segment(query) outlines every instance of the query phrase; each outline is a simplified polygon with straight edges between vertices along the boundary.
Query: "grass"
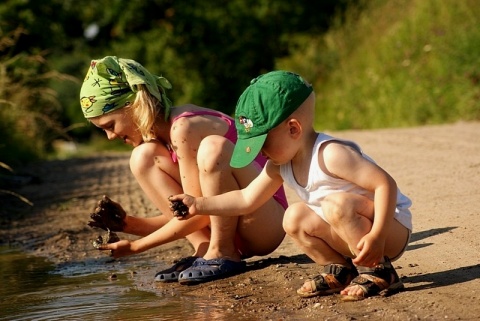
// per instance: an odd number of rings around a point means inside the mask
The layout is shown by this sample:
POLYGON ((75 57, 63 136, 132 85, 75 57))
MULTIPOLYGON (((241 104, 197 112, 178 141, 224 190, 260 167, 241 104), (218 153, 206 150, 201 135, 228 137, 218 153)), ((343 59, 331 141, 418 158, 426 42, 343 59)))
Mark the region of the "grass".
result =
POLYGON ((18 39, 25 31, 19 28, 13 32, 6 34, 0 34, 0 84, 0 135, 2 139, 0 146, 0 160, 13 166, 44 157, 53 139, 59 137, 69 139, 68 133, 69 128, 64 128, 60 122, 61 114, 61 103, 57 98, 57 94, 49 85, 51 80, 57 80, 69 83, 76 81, 73 77, 59 73, 51 69, 43 53, 29 55, 24 53, 15 54, 13 50, 18 39))
POLYGON ((296 38, 298 48, 290 58, 278 62, 278 67, 297 71, 314 84, 317 97, 316 128, 336 130, 399 127, 445 123, 461 120, 478 120, 480 116, 480 54, 480 7, 476 0, 388 0, 372 0, 365 3, 363 10, 351 9, 326 35, 310 37, 300 36, 296 38))
MULTIPOLYGON (((316 106, 315 127, 322 130, 362 129, 413 126, 454 122, 460 120, 480 120, 480 8, 476 0, 361 0, 359 9, 353 7, 333 21, 333 27, 324 35, 301 34, 290 37, 291 55, 277 61, 276 68, 296 71, 313 83, 316 93, 316 106)), ((130 150, 123 145, 110 142, 102 135, 93 135, 94 139, 86 146, 80 145, 76 153, 48 153, 53 140, 60 138, 69 139, 67 133, 74 128, 63 128, 58 122, 63 107, 55 90, 49 87, 53 79, 59 79, 64 87, 68 87, 68 81, 75 81, 51 71, 42 55, 29 56, 21 55, 2 55, 0 59, 0 161, 14 167, 36 158, 66 157, 105 150, 130 150)), ((8 53, 21 33, 21 29, 0 37, 0 52, 8 53)))

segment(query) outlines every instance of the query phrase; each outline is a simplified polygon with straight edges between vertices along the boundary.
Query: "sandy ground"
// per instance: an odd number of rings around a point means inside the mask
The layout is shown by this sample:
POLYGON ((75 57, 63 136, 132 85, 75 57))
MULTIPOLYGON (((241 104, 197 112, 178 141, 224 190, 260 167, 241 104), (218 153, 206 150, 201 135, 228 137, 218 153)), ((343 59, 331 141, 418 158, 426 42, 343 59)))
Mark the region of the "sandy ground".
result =
MULTIPOLYGON (((332 132, 328 133, 355 141, 396 179, 401 190, 413 200, 414 230, 411 241, 404 256, 394 263, 406 286, 406 291, 387 297, 376 297, 353 303, 341 302, 337 296, 302 299, 296 295, 296 289, 310 276, 318 273, 318 267, 297 249, 288 237, 272 255, 248 259, 248 271, 240 275, 195 286, 182 286, 178 284, 156 284, 153 279, 156 269, 146 269, 137 275, 139 288, 154 288, 182 295, 207 296, 227 306, 229 311, 246 320, 480 320, 480 218, 478 206, 480 199, 480 123, 462 123, 401 129, 332 132)), ((36 204, 31 209, 5 196, 1 197, 0 242, 15 244, 36 255, 49 257, 57 266, 75 265, 96 258, 101 259, 101 255, 93 249, 90 240, 99 234, 86 226, 88 216, 98 199, 104 194, 121 203, 128 213, 142 216, 159 215, 144 196, 128 170, 128 154, 119 153, 34 164, 23 170, 40 178, 41 183, 25 185, 15 190, 28 198, 36 204), (19 210, 27 208, 24 214, 19 210)), ((173 259, 190 254, 192 250, 186 241, 180 240, 171 244, 122 260, 135 260, 136 265, 158 263, 159 269, 167 266, 173 259)), ((290 202, 297 202, 297 197, 287 190, 290 202)))

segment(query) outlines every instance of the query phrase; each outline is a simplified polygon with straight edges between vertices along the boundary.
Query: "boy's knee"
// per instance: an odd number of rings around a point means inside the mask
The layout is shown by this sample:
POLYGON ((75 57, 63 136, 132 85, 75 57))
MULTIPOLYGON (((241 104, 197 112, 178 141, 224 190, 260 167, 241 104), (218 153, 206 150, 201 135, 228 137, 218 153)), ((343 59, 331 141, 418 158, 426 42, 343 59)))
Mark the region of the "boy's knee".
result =
POLYGON ((343 221, 354 213, 354 210, 345 194, 338 193, 330 196, 326 198, 322 201, 322 208, 325 218, 330 224, 334 224, 343 221))
POLYGON ((301 210, 305 205, 301 203, 295 203, 289 206, 286 210, 284 214, 282 225, 285 232, 290 235, 293 235, 298 233, 300 229, 300 224, 303 220, 302 219, 302 213, 305 212, 301 210))
POLYGON ((367 217, 373 213, 373 202, 366 197, 361 195, 346 193, 335 193, 325 198, 321 203, 322 209, 326 220, 330 225, 342 224, 346 220, 350 220, 359 215, 367 217))

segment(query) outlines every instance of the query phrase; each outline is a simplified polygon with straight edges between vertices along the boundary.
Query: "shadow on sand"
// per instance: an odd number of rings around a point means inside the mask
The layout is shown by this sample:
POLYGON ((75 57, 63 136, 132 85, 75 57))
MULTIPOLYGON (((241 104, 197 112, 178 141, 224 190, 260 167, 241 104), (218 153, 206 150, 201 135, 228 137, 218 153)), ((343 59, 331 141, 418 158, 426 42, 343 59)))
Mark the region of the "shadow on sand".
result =
MULTIPOLYGON (((422 289, 426 289, 439 287, 471 281, 480 278, 480 264, 462 267, 451 270, 406 277, 403 281, 410 284, 415 284, 420 283, 417 285, 409 286, 405 291, 414 291, 422 289)), ((282 255, 277 258, 270 258, 253 261, 248 264, 247 269, 251 271, 265 268, 271 265, 292 263, 303 264, 309 264, 314 263, 309 257, 304 254, 298 254, 291 256, 284 256, 282 255)), ((435 235, 450 232, 458 227, 445 227, 443 228, 438 228, 417 232, 412 234, 409 245, 406 250, 409 251, 432 245, 435 243, 410 244, 418 241, 423 240, 435 235)))

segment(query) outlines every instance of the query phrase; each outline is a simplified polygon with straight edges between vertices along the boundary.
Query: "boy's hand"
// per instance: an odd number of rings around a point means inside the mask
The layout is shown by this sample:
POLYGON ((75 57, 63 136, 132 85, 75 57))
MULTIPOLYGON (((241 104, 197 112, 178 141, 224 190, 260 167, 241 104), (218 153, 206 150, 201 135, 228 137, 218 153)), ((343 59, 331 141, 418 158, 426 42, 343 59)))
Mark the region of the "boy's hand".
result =
POLYGON ((173 216, 179 219, 183 219, 189 217, 189 215, 194 214, 195 210, 195 198, 189 195, 185 194, 181 194, 177 195, 173 195, 168 198, 170 202, 170 209, 172 210, 173 216))
POLYGON ((93 228, 93 227, 97 227, 107 231, 108 230, 118 232, 123 230, 125 226, 124 220, 126 216, 126 213, 123 209, 120 204, 113 201, 105 195, 98 203, 92 214, 91 212, 90 218, 93 220, 88 222, 88 225, 93 228))
POLYGON ((358 243, 357 248, 361 251, 356 258, 352 260, 354 264, 361 266, 370 267, 374 267, 383 260, 384 252, 385 240, 378 237, 368 232, 358 243))

